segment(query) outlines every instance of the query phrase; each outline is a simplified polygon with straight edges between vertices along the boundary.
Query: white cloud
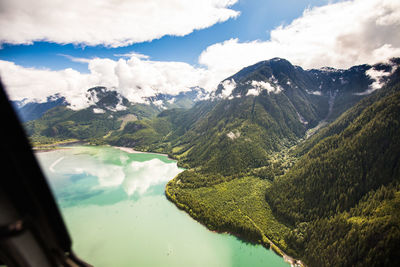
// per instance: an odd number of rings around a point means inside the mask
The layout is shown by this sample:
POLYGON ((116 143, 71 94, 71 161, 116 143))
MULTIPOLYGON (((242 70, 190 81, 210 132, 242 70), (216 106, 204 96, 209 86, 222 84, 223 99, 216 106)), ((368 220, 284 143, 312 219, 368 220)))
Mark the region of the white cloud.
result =
MULTIPOLYGON (((112 75, 112 77, 118 77, 118 83, 115 85, 121 93, 131 101, 140 102, 141 97, 148 96, 152 96, 156 93, 165 93, 175 95, 182 91, 186 91, 193 87, 198 85, 210 90, 214 82, 207 78, 209 72, 202 68, 195 68, 187 63, 179 62, 168 62, 144 60, 134 57, 127 60, 120 59, 117 61, 113 61, 113 72, 108 71, 103 74, 112 75)), ((104 63, 101 59, 100 61, 93 61, 88 65, 92 73, 96 73, 99 66, 102 67, 104 63)))
POLYGON ((372 83, 366 91, 359 93, 355 93, 355 95, 366 95, 370 94, 375 91, 382 88, 386 83, 385 77, 386 77, 392 74, 397 70, 396 66, 392 66, 392 70, 387 72, 384 70, 377 70, 373 68, 368 69, 365 74, 370 77, 373 81, 372 83))
POLYGON ((253 89, 249 89, 246 95, 246 96, 250 96, 250 95, 254 96, 258 96, 260 94, 260 90, 259 90, 255 88, 251 88, 253 89))
POLYGON ((62 56, 74 62, 83 63, 89 63, 90 61, 90 59, 84 58, 74 57, 69 55, 63 54, 59 54, 57 55, 62 56))
MULTIPOLYGON (((199 85, 209 91, 213 90, 218 83, 243 68, 259 61, 277 57, 285 58, 305 68, 315 68, 326 66, 346 68, 356 64, 373 63, 395 56, 400 56, 400 1, 356 0, 339 2, 306 10, 301 17, 293 21, 288 25, 278 27, 271 32, 271 40, 261 41, 240 42, 237 38, 209 46, 199 57, 199 62, 204 67, 194 67, 184 62, 172 62, 152 61, 148 56, 133 52, 116 55, 123 58, 116 60, 101 58, 85 59, 64 55, 72 61, 88 63, 89 74, 83 74, 71 69, 53 71, 45 69, 25 68, 8 61, 0 61, 0 74, 13 100, 30 99, 45 100, 47 96, 58 93, 66 98, 73 108, 77 109, 89 106, 84 97, 88 88, 95 86, 113 87, 132 102, 143 102, 143 97, 153 96, 157 93, 177 94, 199 85)), ((124 45, 132 42, 132 36, 128 36, 126 30, 130 28, 144 40, 167 34, 185 34, 184 31, 171 33, 178 29, 170 25, 179 24, 189 32, 196 28, 206 27, 213 21, 222 21, 221 14, 227 19, 236 15, 235 11, 226 8, 237 0, 201 0, 182 2, 180 6, 178 0, 161 0, 121 2, 121 6, 107 5, 105 0, 89 12, 85 2, 75 0, 66 2, 38 0, 36 8, 20 1, 3 1, 0 5, 0 39, 11 40, 16 43, 42 38, 58 42, 82 42, 88 44, 102 43, 112 46, 124 45), (58 29, 51 38, 47 36, 38 37, 31 25, 40 30, 41 35, 52 29, 58 29), (139 18, 126 19, 132 6, 136 8, 134 14, 139 18), (80 12, 87 12, 84 17, 74 11, 76 6, 80 6, 80 12), (144 11, 154 3, 154 10, 144 11), (57 5, 62 14, 53 11, 57 5), (172 14, 171 21, 162 18, 172 14), (71 22, 70 27, 64 27, 66 22, 71 22), (65 18, 66 14, 76 19, 65 18), (183 19, 192 26, 182 23, 183 19), (60 22, 54 22, 59 16, 60 22), (142 27, 137 31, 137 24, 142 27), (121 21, 126 24, 118 26, 121 21), (19 27, 22 23, 27 27, 19 27), (137 23, 131 27, 131 22, 137 23), (144 35, 140 35, 143 29, 144 35)), ((228 96, 234 87, 227 83, 223 93, 228 96)))
POLYGON ((42 40, 64 44, 71 43, 89 45, 97 45, 101 44, 113 47, 124 46, 139 42, 150 41, 166 35, 184 36, 198 29, 203 29, 238 16, 240 13, 230 8, 237 0, 120 0, 88 0, 84 1, 78 0, 65 1, 61 0, 3 0, 0 4, 0 43, 27 44, 38 40, 42 40))
POLYGON ((192 87, 199 86, 211 91, 219 81, 212 78, 214 74, 203 68, 196 68, 186 63, 180 62, 164 62, 158 61, 142 60, 142 56, 138 57, 132 56, 131 58, 115 60, 101 58, 87 59, 88 66, 90 74, 83 74, 72 69, 67 69, 59 71, 54 71, 46 69, 25 68, 12 62, 0 60, 0 73, 9 95, 12 100, 21 100, 26 98, 40 102, 45 101, 48 96, 58 93, 66 98, 73 109, 80 109, 88 106, 93 102, 88 102, 85 96, 87 89, 96 86, 104 86, 115 89, 130 101, 135 102, 143 103, 143 97, 153 96, 157 93, 163 93, 175 95, 188 90, 192 87))
POLYGON ((58 93, 66 98, 72 107, 79 108, 87 105, 84 98, 87 89, 97 84, 97 77, 91 74, 83 74, 70 68, 59 71, 53 71, 46 69, 24 68, 12 62, 0 60, 0 73, 2 80, 5 85, 10 98, 13 100, 20 100, 26 98, 30 100, 45 101, 47 96, 53 95, 58 93))
POLYGON ((374 80, 374 82, 370 85, 370 89, 375 90, 380 89, 383 85, 382 78, 391 74, 391 72, 386 72, 383 70, 376 70, 372 68, 367 71, 366 70, 366 75, 370 77, 370 78, 374 80))
POLYGON ((232 39, 209 46, 199 57, 199 62, 215 73, 219 74, 223 78, 233 74, 242 68, 260 61, 276 57, 281 57, 305 68, 319 68, 325 66, 340 68, 347 68, 356 64, 375 63, 391 57, 400 56, 400 0, 355 0, 335 3, 320 7, 305 10, 301 17, 293 21, 288 25, 278 27, 272 31, 270 40, 266 41, 257 40, 249 42, 241 42, 237 39, 232 39))
POLYGON ((160 108, 164 109, 165 107, 163 105, 163 100, 159 99, 161 100, 152 101, 154 102, 152 103, 160 108))
POLYGON ((134 57, 141 59, 147 59, 151 58, 147 55, 146 55, 132 51, 131 52, 123 54, 114 54, 114 56, 119 57, 125 57, 129 58, 134 57))
MULTIPOLYGON (((255 89, 260 92, 260 91, 265 90, 269 93, 273 93, 276 94, 280 93, 283 89, 277 84, 272 85, 270 82, 256 81, 252 80, 251 84, 254 88, 255 89)), ((274 82, 274 79, 270 79, 273 80, 274 82)))
POLYGON ((225 98, 231 96, 232 92, 236 87, 236 83, 234 79, 230 79, 232 80, 225 80, 222 84, 223 89, 221 93, 221 96, 225 98))

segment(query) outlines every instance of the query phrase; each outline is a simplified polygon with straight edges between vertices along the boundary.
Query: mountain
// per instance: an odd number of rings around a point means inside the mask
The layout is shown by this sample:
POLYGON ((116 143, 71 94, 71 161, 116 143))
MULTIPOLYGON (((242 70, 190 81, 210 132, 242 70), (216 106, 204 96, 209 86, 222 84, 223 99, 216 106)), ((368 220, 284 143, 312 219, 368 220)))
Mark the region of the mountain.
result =
POLYGON ((55 140, 71 139, 84 140, 98 143, 102 143, 105 136, 109 135, 114 131, 123 129, 127 122, 154 117, 160 111, 153 106, 146 104, 132 104, 125 98, 118 93, 105 87, 94 87, 87 90, 86 97, 86 101, 91 105, 87 108, 79 110, 73 110, 65 105, 59 105, 48 110, 38 119, 23 124, 28 134, 34 142, 43 143, 53 142, 55 140))
POLYGON ((234 98, 249 95, 258 95, 262 92, 266 92, 271 95, 283 93, 290 99, 299 116, 304 122, 314 126, 322 119, 331 121, 338 117, 342 112, 352 106, 364 96, 369 94, 375 89, 381 88, 387 81, 395 68, 399 63, 398 59, 393 59, 390 62, 377 64, 373 66, 367 65, 355 66, 346 70, 328 68, 305 70, 298 66, 293 66, 289 61, 279 58, 275 58, 270 60, 260 62, 254 65, 245 68, 232 76, 227 78, 220 83, 215 93, 216 97, 234 98))
POLYGON ((179 160, 179 164, 187 168, 195 168, 202 173, 216 173, 228 176, 246 172, 251 169, 274 164, 275 154, 294 145, 302 138, 308 138, 320 128, 337 117, 367 95, 372 93, 391 80, 395 69, 400 64, 398 59, 372 66, 366 65, 355 66, 347 70, 339 70, 328 68, 317 70, 304 70, 284 59, 274 58, 245 68, 220 83, 216 91, 207 97, 202 89, 193 87, 191 91, 174 96, 160 94, 146 99, 148 105, 133 104, 114 90, 103 87, 89 88, 86 98, 91 107, 75 112, 72 118, 80 118, 76 125, 76 119, 52 122, 39 127, 27 126, 29 133, 37 136, 85 139, 102 137, 100 141, 116 145, 133 146, 140 150, 163 152, 179 160), (138 119, 128 121, 120 118, 130 113, 138 119), (102 127, 87 126, 83 123, 90 121, 102 127), (110 126, 110 122, 101 122, 108 119, 120 121, 110 126), (195 105, 190 109, 180 109, 180 107, 189 107, 195 105), (179 107, 170 112, 168 108, 179 107))
POLYGON ((109 89, 105 87, 100 86, 94 87, 87 90, 86 96, 88 105, 90 103, 94 113, 103 113, 107 111, 113 111, 111 112, 126 110, 129 103, 129 101, 124 97, 116 91, 109 89))
MULTIPOLYGON (((117 92, 116 88, 107 88, 103 86, 97 86, 87 90, 83 101, 93 108, 93 112, 102 113, 106 110, 111 111, 118 111, 125 110, 130 105, 134 105, 139 103, 133 103, 117 92)), ((203 88, 197 87, 192 87, 189 91, 181 92, 177 95, 165 94, 156 94, 155 96, 143 98, 143 104, 149 105, 154 109, 160 111, 167 109, 178 108, 183 108, 187 109, 192 107, 197 102, 207 97, 207 93, 203 88)), ((40 118, 48 110, 58 106, 69 106, 70 104, 66 99, 58 94, 47 97, 46 101, 40 102, 26 99, 19 101, 12 101, 13 106, 17 112, 22 122, 26 122, 40 118)))
POLYGON ((216 90, 208 96, 196 97, 191 108, 167 108, 167 104, 186 103, 186 97, 195 99, 194 95, 202 95, 201 90, 182 94, 178 96, 157 95, 148 99, 149 104, 133 104, 125 101, 122 97, 103 88, 90 90, 94 105, 84 110, 73 111, 65 107, 56 107, 46 112, 42 118, 25 124, 29 134, 36 138, 75 138, 92 142, 131 147, 139 150, 166 153, 178 160, 178 165, 186 169, 166 185, 166 196, 179 207, 212 230, 231 233, 251 242, 259 243, 272 248, 280 255, 290 254, 312 266, 329 266, 396 265, 399 253, 399 175, 399 149, 400 58, 374 65, 362 65, 343 70, 328 68, 316 70, 304 70, 283 59, 275 58, 245 68, 221 82, 216 90))
MULTIPOLYGON (((158 93, 153 96, 147 97, 143 97, 141 103, 148 105, 160 111, 175 108, 183 108, 187 109, 192 107, 196 102, 207 96, 207 94, 205 90, 199 87, 194 87, 187 91, 181 92, 176 95, 158 93)), ((116 91, 116 89, 99 86, 88 89, 86 94, 87 102, 98 109, 112 111, 118 111, 126 109, 127 105, 138 103, 131 102, 122 95, 116 91)))
POLYGON ((286 239, 289 245, 294 248, 292 254, 304 255, 306 262, 313 266, 329 265, 364 266, 397 266, 400 262, 399 255, 400 247, 400 170, 400 82, 362 101, 343 115, 331 125, 307 142, 316 144, 311 147, 305 145, 299 150, 303 155, 294 167, 267 189, 266 198, 274 213, 280 218, 294 227, 286 239), (305 154, 303 149, 309 150, 305 154))
POLYGON ((213 97, 214 107, 202 119, 197 121, 195 125, 187 125, 187 130, 173 145, 175 149, 168 151, 170 155, 179 159, 181 164, 187 167, 200 167, 208 172, 214 170, 225 175, 229 175, 264 165, 271 160, 271 154, 291 146, 305 136, 306 132, 321 123, 337 117, 356 102, 365 97, 367 92, 376 81, 367 74, 373 71, 383 70, 381 84, 389 81, 396 64, 395 60, 386 64, 378 64, 374 66, 363 65, 354 67, 347 70, 337 70, 329 69, 304 71, 299 67, 291 65, 287 60, 277 58, 268 61, 264 61, 243 69, 236 74, 221 82, 213 97), (229 94, 224 92, 228 86, 226 81, 230 82, 229 94), (358 84, 352 88, 351 84, 358 84))
POLYGON ((157 94, 152 97, 146 97, 145 100, 146 102, 156 106, 161 110, 177 108, 181 108, 188 109, 194 106, 195 103, 204 99, 208 97, 208 93, 202 88, 198 87, 194 87, 187 91, 181 92, 177 95, 165 94, 157 94))
POLYGON ((17 112, 19 117, 22 122, 26 122, 32 120, 38 119, 48 110, 57 106, 64 106, 68 105, 64 97, 57 95, 47 97, 45 102, 41 103, 33 102, 27 102, 26 100, 18 101, 13 101, 11 102, 17 112))
MULTIPOLYGON (((259 168, 242 169, 230 177, 224 176, 224 166, 219 164, 217 173, 196 168, 190 169, 180 174, 167 185, 166 193, 169 199, 211 229, 223 232, 227 231, 254 242, 259 242, 267 246, 277 246, 311 266, 395 266, 399 265, 400 239, 400 190, 400 135, 400 68, 391 67, 385 79, 386 86, 382 89, 376 90, 315 135, 287 149, 282 149, 276 153, 270 150, 265 150, 268 154, 268 162, 259 168), (254 175, 267 180, 254 179, 254 175)), ((380 64, 373 67, 353 67, 349 71, 358 73, 379 68, 380 64)), ((255 148, 248 146, 236 151, 240 158, 246 157, 246 150, 253 152, 255 148)), ((230 155, 224 155, 230 159, 219 163, 237 165, 230 155)), ((238 78, 237 91, 232 90, 233 94, 240 92, 241 84, 238 78)), ((232 97, 230 104, 244 97, 232 97)), ((230 147, 220 147, 230 153, 234 152, 230 147)), ((204 142, 197 145, 209 148, 208 144, 204 142)), ((243 136, 235 134, 233 142, 243 136)), ((195 160, 202 161, 201 154, 196 156, 195 160)), ((263 147, 263 142, 257 142, 257 147, 263 147)), ((241 109, 237 114, 243 114, 246 109, 241 109)), ((215 150, 210 155, 222 153, 215 150)), ((275 248, 280 254, 285 255, 282 251, 275 248)), ((369 87, 376 81, 369 81, 369 87)), ((361 91, 352 89, 355 94, 361 91)), ((225 113, 221 118, 228 119, 225 113)))
MULTIPOLYGON (((71 139, 85 140, 96 143, 113 142, 114 132, 124 133, 123 130, 128 123, 138 120, 142 123, 146 124, 146 119, 152 118, 165 109, 178 108, 189 108, 202 98, 206 96, 204 89, 197 87, 185 92, 182 92, 177 95, 159 94, 153 97, 147 97, 143 99, 143 103, 132 103, 114 89, 99 86, 87 89, 84 99, 89 107, 78 110, 73 110, 68 107, 69 105, 64 98, 60 98, 55 101, 47 102, 39 104, 34 102, 19 106, 15 103, 17 112, 25 112, 29 106, 36 106, 43 107, 44 111, 40 114, 36 114, 36 120, 27 122, 25 125, 26 130, 35 144, 48 143, 56 140, 71 139), (113 134, 112 138, 106 139, 113 134)), ((145 138, 147 141, 154 140, 150 133, 149 138, 145 138)), ((30 112, 28 115, 32 116, 34 114, 30 112)))

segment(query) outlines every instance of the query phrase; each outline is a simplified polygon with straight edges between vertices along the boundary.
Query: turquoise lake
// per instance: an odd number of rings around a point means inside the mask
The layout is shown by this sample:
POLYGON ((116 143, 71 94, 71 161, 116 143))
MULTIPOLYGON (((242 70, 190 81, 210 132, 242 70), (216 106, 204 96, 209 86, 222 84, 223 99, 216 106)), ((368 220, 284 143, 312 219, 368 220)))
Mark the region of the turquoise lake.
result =
POLYGON ((290 266, 283 259, 264 247, 245 243, 230 235, 211 232, 167 200, 164 194, 165 184, 182 171, 175 162, 162 155, 146 153, 134 153, 111 147, 77 146, 53 151, 35 153, 55 196, 73 241, 73 248, 78 256, 96 267, 141 266, 195 266, 204 267, 247 266, 251 267, 264 266, 290 266))

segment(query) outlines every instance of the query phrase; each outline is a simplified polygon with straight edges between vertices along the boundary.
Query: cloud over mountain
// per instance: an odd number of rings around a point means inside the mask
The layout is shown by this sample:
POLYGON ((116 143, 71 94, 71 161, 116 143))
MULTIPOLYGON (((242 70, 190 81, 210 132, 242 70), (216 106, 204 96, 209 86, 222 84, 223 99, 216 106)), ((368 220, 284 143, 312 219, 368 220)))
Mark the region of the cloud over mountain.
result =
POLYGON ((202 29, 238 16, 239 12, 229 8, 238 0, 193 0, 189 1, 179 0, 122 0, 118 1, 106 0, 99 1, 95 0, 89 0, 85 1, 75 0, 64 1, 60 0, 37 0, 33 1, 25 0, 3 0, 0 4, 0 43, 25 44, 40 40, 65 44, 69 43, 89 45, 104 45, 114 47, 124 46, 139 42, 150 41, 166 35, 184 36, 195 30, 202 29))
POLYGON ((88 88, 99 85, 114 88, 129 100, 133 102, 143 102, 143 97, 153 96, 158 93, 162 93, 175 95, 188 90, 192 87, 199 86, 209 90, 214 89, 213 86, 219 82, 219 77, 214 78, 213 74, 207 70, 202 68, 196 68, 186 63, 180 62, 170 62, 154 61, 143 59, 143 55, 133 55, 128 59, 113 60, 105 58, 83 59, 74 58, 70 60, 77 60, 86 61, 88 64, 89 74, 84 74, 70 68, 59 71, 55 71, 44 69, 27 68, 17 65, 12 62, 0 60, 0 74, 6 86, 10 98, 14 100, 20 100, 26 98, 40 102, 46 100, 47 96, 58 93, 65 98, 70 103, 72 108, 77 109, 83 108, 89 105, 86 101, 85 95, 88 88))
POLYGON ((305 68, 319 68, 325 66, 340 68, 347 68, 354 65, 367 63, 372 64, 391 57, 400 56, 400 1, 394 0, 356 0, 339 2, 305 10, 302 16, 287 25, 282 25, 271 31, 271 38, 267 41, 258 40, 246 42, 241 42, 237 39, 232 39, 209 46, 199 57, 199 62, 214 72, 224 73, 228 76, 244 67, 269 58, 278 57, 285 58, 292 62, 305 68))
MULTIPOLYGON (((25 98, 43 101, 50 95, 58 93, 68 101, 75 110, 88 106, 84 98, 87 89, 94 86, 113 87, 130 101, 141 102, 143 97, 153 96, 158 93, 177 94, 198 85, 209 91, 216 89, 219 82, 245 67, 260 61, 276 57, 286 58, 293 63, 304 68, 319 68, 324 66, 344 68, 359 64, 381 62, 388 58, 400 56, 400 2, 396 0, 355 0, 338 2, 305 10, 302 16, 294 20, 288 25, 282 25, 271 31, 271 38, 267 41, 258 40, 243 42, 235 38, 211 45, 204 50, 199 57, 200 68, 183 62, 153 61, 149 56, 134 52, 114 55, 122 58, 116 60, 105 58, 78 58, 63 54, 72 61, 88 64, 89 73, 82 73, 69 68, 59 71, 23 67, 9 61, 0 61, 0 74, 13 101, 25 98)), ((237 0, 195 0, 191 1, 169 0, 148 0, 120 1, 120 5, 111 5, 108 0, 92 2, 37 0, 34 8, 27 1, 7 1, 0 2, 0 42, 25 43, 41 39, 62 43, 79 43, 89 45, 103 44, 110 46, 119 46, 161 37, 166 34, 175 35, 185 35, 196 29, 208 27, 215 23, 236 17, 239 13, 229 8, 237 0)))

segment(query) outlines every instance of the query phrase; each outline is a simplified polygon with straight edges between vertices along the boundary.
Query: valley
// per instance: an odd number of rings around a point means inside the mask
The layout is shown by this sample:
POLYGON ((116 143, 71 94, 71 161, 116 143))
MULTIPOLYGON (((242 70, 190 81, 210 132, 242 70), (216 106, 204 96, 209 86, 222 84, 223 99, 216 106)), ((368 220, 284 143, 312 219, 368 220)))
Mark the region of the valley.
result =
POLYGON ((0 187, 0 266, 48 267, 53 266, 139 267, 396 267, 400 266, 400 0, 289 0, 275 1, 245 0, 149 0, 55 1, 0 0, 0 84, 2 96, 5 166, 7 172, 0 187))
POLYGON ((336 266, 340 265, 363 266, 395 266, 398 262, 400 234, 399 228, 400 138, 400 59, 394 59, 387 63, 355 66, 346 70, 325 69, 305 70, 283 59, 275 58, 245 68, 220 83, 217 89, 204 99, 191 102, 190 107, 161 108, 151 104, 128 103, 115 94, 101 88, 97 103, 89 108, 75 111, 61 105, 48 110, 41 118, 25 123, 25 127, 32 141, 37 144, 74 138, 93 144, 107 144, 116 146, 131 147, 136 150, 168 154, 184 170, 166 184, 165 193, 169 200, 211 230, 230 233, 252 243, 262 244, 282 255, 288 255, 298 260, 297 264, 311 266, 336 266), (381 77, 382 88, 371 91, 371 84, 376 81, 366 74, 370 69, 386 71, 381 77), (124 108, 115 109, 119 103, 124 103, 124 108))

